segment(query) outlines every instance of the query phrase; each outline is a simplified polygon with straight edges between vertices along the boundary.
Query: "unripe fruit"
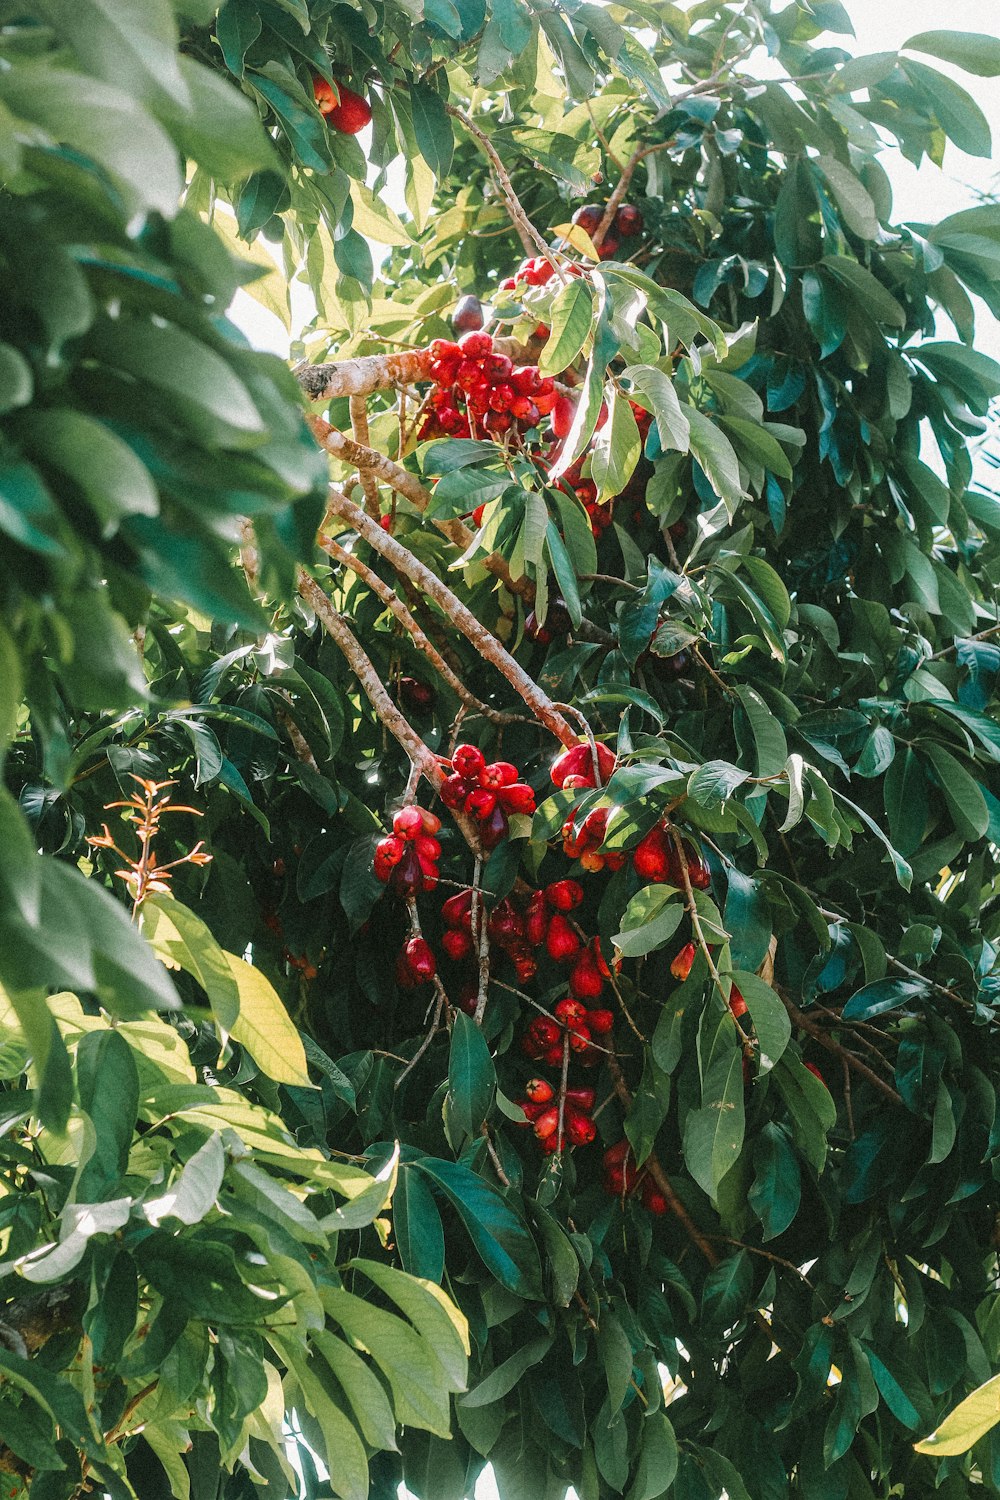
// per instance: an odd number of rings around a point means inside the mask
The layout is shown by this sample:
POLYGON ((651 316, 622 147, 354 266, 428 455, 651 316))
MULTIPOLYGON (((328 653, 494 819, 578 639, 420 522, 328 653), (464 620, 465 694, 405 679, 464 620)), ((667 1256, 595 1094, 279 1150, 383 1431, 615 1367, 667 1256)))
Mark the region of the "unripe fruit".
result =
POLYGON ((459 928, 450 928, 441 935, 441 945, 448 957, 454 961, 459 961, 467 957, 471 954, 473 946, 470 932, 459 928))
POLYGON ((482 329, 485 321, 482 304, 476 296, 470 294, 462 296, 457 304, 451 320, 453 329, 458 333, 474 332, 482 329))
POLYGON ((554 1096, 554 1090, 552 1084, 542 1078, 531 1078, 525 1088, 525 1093, 528 1099, 534 1103, 545 1104, 552 1100, 554 1096))
POLYGON ((317 104, 329 127, 341 133, 355 135, 371 123, 372 115, 371 107, 365 99, 342 83, 338 82, 339 101, 335 99, 326 81, 317 77, 314 81, 314 94, 317 104))
POLYGON ((743 1016, 748 1014, 748 1007, 744 997, 738 987, 734 983, 731 987, 728 1004, 731 1012, 735 1019, 739 1020, 743 1016))
POLYGON ((486 763, 484 755, 478 747, 467 744, 457 746, 452 757, 452 766, 455 773, 469 780, 477 780, 486 763))
POLYGON ((690 942, 683 946, 675 956, 670 965, 670 972, 673 978, 679 981, 685 981, 690 973, 696 952, 694 943, 690 942))
POLYGON ((423 820, 420 808, 414 805, 408 805, 398 810, 393 817, 393 831, 399 838, 407 840, 413 839, 423 832, 423 820))
POLYGON ((580 938, 561 913, 555 913, 550 921, 546 937, 546 946, 549 956, 556 962, 568 962, 576 956, 581 946, 580 938))
POLYGON ((583 887, 577 881, 570 879, 563 879, 549 885, 544 889, 543 896, 548 905, 555 910, 565 913, 570 911, 582 904, 584 897, 583 887))
POLYGON ((428 981, 436 975, 436 963, 433 952, 426 940, 421 937, 413 937, 406 943, 404 951, 407 963, 414 975, 422 981, 428 981))
POLYGON ((592 1033, 596 1035, 604 1035, 609 1033, 613 1030, 614 1022, 614 1013, 608 1009, 593 1009, 587 1012, 587 1023, 592 1033))
POLYGON ((592 235, 598 227, 603 217, 604 211, 602 206, 595 204, 587 204, 578 208, 572 216, 571 222, 585 231, 588 235, 592 235))
POLYGON ((644 227, 644 219, 641 211, 637 206, 627 203, 621 205, 616 214, 614 222, 615 228, 622 237, 629 237, 641 233, 644 227))

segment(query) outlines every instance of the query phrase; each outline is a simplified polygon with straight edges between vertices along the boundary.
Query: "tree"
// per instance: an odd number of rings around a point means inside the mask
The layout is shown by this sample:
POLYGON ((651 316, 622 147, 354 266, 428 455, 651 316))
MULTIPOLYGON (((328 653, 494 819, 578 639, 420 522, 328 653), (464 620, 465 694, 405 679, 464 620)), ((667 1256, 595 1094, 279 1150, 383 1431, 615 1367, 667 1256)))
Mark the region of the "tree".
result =
POLYGON ((971 470, 1000 369, 975 347, 975 296, 1000 315, 1000 209, 986 204, 936 224, 896 225, 880 151, 891 141, 910 159, 992 150, 988 122, 953 72, 1000 73, 996 39, 932 31, 874 59, 849 55, 849 18, 837 0, 645 6, 430 0, 143 0, 22 1, 2 9, 0 743, 3 1228, 0 1459, 11 1495, 60 1500, 95 1482, 115 1496, 394 1495, 463 1500, 489 1461, 503 1496, 708 1500, 954 1496, 1000 1488, 998 1432, 942 1459, 913 1446, 998 1368, 997 888, 1000 805, 995 598, 1000 499, 971 470), (240 284, 281 312, 288 289, 262 239, 310 286, 319 310, 294 371, 248 347, 225 313, 240 284))

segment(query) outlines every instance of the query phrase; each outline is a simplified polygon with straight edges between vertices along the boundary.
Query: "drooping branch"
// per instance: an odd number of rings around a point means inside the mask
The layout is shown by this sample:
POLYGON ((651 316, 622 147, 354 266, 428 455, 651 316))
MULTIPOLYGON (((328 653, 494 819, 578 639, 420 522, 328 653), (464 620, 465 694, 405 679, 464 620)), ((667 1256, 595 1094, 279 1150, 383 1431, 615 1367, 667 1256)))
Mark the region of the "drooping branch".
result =
POLYGON ((505 649, 497 639, 434 573, 396 540, 389 536, 350 499, 331 488, 329 499, 330 511, 346 522, 399 572, 410 579, 439 606, 452 622, 462 631, 483 657, 501 672, 538 720, 566 747, 576 745, 578 737, 551 700, 505 649))
POLYGON ((456 673, 431 641, 394 589, 372 569, 332 539, 323 537, 319 544, 329 556, 352 571, 376 594, 407 633, 416 648, 425 654, 433 667, 460 699, 472 710, 499 726, 515 722, 519 717, 499 711, 484 703, 468 690, 456 673))
POLYGON ((520 239, 526 255, 530 256, 534 252, 543 256, 561 278, 561 273, 548 244, 532 223, 516 195, 508 173, 495 148, 486 135, 464 111, 448 103, 445 110, 463 125, 480 145, 488 159, 505 202, 510 217, 520 239))

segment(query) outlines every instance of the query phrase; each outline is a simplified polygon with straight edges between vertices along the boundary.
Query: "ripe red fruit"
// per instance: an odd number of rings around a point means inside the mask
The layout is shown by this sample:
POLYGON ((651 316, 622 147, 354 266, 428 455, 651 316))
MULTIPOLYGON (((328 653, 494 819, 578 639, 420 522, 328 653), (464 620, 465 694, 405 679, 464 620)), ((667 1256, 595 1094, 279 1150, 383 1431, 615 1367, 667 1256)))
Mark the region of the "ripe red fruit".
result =
POLYGON ((549 913, 544 900, 544 894, 536 891, 529 900, 525 920, 525 934, 528 944, 535 948, 539 947, 545 940, 549 922, 549 913))
POLYGON ((468 744, 462 744, 456 747, 452 757, 452 767, 454 772, 468 780, 477 780, 486 763, 484 755, 478 747, 468 744))
POLYGON ((396 866, 403 857, 405 850, 405 840, 395 835, 390 835, 378 841, 375 850, 376 860, 390 868, 396 866))
MULTIPOLYGON (((589 740, 561 752, 550 768, 551 779, 557 787, 564 787, 567 776, 578 775, 588 778, 585 784, 592 786, 596 784, 594 777, 593 756, 589 740)), ((616 763, 616 757, 613 751, 601 742, 597 742, 596 749, 598 768, 602 785, 612 773, 616 763)))
POLYGON ((629 237, 641 233, 644 227, 644 219, 641 211, 637 206, 625 203, 620 206, 615 216, 614 227, 622 237, 629 237))
POLYGON ((408 676, 399 678, 399 697, 404 706, 414 710, 427 710, 434 706, 436 695, 434 689, 428 684, 408 676))
POLYGON ((394 893, 404 898, 416 895, 424 886, 424 872, 421 867, 420 859, 412 843, 407 841, 403 856, 393 869, 389 881, 390 887, 394 893))
POLYGON ((482 787, 477 787, 465 799, 464 809, 466 813, 482 821, 490 817, 497 805, 497 793, 482 787))
POLYGON ((596 1136, 596 1124, 586 1115, 567 1107, 565 1122, 565 1133, 570 1145, 579 1146, 590 1144, 596 1136))
POLYGON ((436 814, 425 808, 420 808, 421 815, 424 833, 429 836, 437 834, 440 830, 442 826, 441 819, 436 814))
POLYGON ((602 242, 598 250, 598 255, 601 260, 607 260, 613 258, 619 249, 619 240, 614 234, 608 234, 602 242))
POLYGON ((562 879, 547 886, 543 893, 545 900, 553 909, 564 913, 573 910, 583 902, 584 896, 583 888, 577 881, 570 879, 562 879))
POLYGON ((507 812, 525 815, 533 814, 536 806, 534 790, 526 784, 518 782, 512 785, 502 787, 497 794, 500 804, 507 812))
POLYGON ((585 231, 588 235, 592 235, 599 225, 604 213, 604 208, 596 204, 588 204, 580 207, 573 213, 571 222, 585 231))
POLYGON ((584 949, 570 973, 569 986, 574 996, 581 1000, 595 1000, 602 994, 604 982, 592 954, 589 949, 584 949))
POLYGON ((664 831, 658 824, 640 842, 632 854, 633 864, 637 874, 642 878, 656 882, 666 882, 671 871, 670 844, 664 831))
POLYGON ((380 516, 379 525, 387 534, 391 535, 393 531, 393 519, 391 513, 380 516))
POLYGON ((609 1033, 613 1030, 614 1022, 614 1015, 611 1010, 601 1008, 588 1011, 587 1016, 587 1024, 594 1035, 604 1035, 609 1033))
POLYGON ((342 83, 338 82, 339 101, 335 98, 326 81, 317 77, 314 81, 314 94, 317 104, 329 127, 341 133, 355 135, 371 123, 372 115, 371 107, 365 99, 342 83))
POLYGON ((586 1008, 577 1000, 571 997, 566 997, 558 1002, 554 1008, 554 1016, 568 1026, 572 1026, 585 1022, 587 1013, 586 1008))
POLYGON ((519 983, 524 984, 530 983, 537 975, 537 963, 533 956, 525 955, 515 955, 514 959, 516 976, 519 983))
POLYGON ((489 918, 488 928, 491 938, 503 945, 524 939, 524 923, 520 914, 508 898, 497 904, 489 918))
POLYGON ((551 1106, 545 1110, 539 1115, 534 1124, 534 1133, 541 1141, 553 1135, 558 1129, 559 1112, 557 1107, 551 1106))
POLYGON ((736 985, 732 985, 728 1002, 731 1013, 738 1020, 743 1016, 748 1014, 748 1007, 744 997, 739 989, 736 985))
POLYGON ((520 772, 517 767, 511 763, 498 761, 485 765, 479 774, 479 782, 482 787, 497 791, 502 787, 511 785, 519 781, 520 772))
POLYGON ((542 644, 549 644, 552 639, 552 633, 547 627, 539 624, 534 610, 531 610, 525 620, 525 633, 530 639, 542 644))
POLYGON ((564 395, 558 395, 555 400, 552 411, 552 430, 555 437, 559 439, 565 439, 571 430, 576 410, 575 403, 568 397, 564 395))
POLYGON ((479 331, 470 331, 463 334, 457 343, 465 360, 479 360, 487 357, 493 353, 493 341, 491 336, 487 333, 479 331))
POLYGON ((829 1088, 823 1075, 817 1066, 810 1062, 804 1062, 803 1066, 811 1073, 822 1083, 824 1087, 829 1088))
POLYGON ((441 945, 448 957, 454 961, 462 960, 471 954, 473 945, 470 932, 459 928, 450 928, 441 935, 441 945))
POLYGON ((580 1112, 588 1112, 593 1109, 596 1096, 595 1089, 588 1087, 580 1087, 578 1088, 567 1088, 566 1093, 567 1102, 573 1104, 580 1112))
POLYGON ((684 851, 687 861, 688 877, 693 888, 699 890, 709 890, 711 879, 709 868, 701 852, 692 845, 689 841, 685 840, 683 844, 684 851))
POLYGON ((545 1104, 552 1100, 554 1096, 554 1090, 552 1084, 542 1078, 531 1078, 525 1088, 525 1093, 528 1099, 534 1103, 545 1104))
POLYGON ((567 962, 575 958, 581 947, 580 938, 563 915, 557 912, 552 916, 546 936, 546 947, 549 955, 555 962, 567 962))
POLYGON ((503 383, 508 380, 512 372, 513 364, 509 357, 501 353, 493 352, 485 360, 484 369, 487 376, 499 389, 506 389, 503 383))
POLYGON ((677 981, 683 981, 687 979, 692 967, 696 951, 694 943, 690 942, 683 946, 675 956, 670 965, 670 973, 677 981))
POLYGON ((398 810, 393 817, 393 831, 399 838, 407 840, 413 839, 423 832, 423 820, 420 808, 414 805, 408 805, 398 810))
POLYGON ((471 930, 471 922, 472 890, 465 890, 448 897, 443 904, 441 910, 442 919, 447 926, 459 929, 471 930))
POLYGON ((526 1118, 524 1123, 532 1122, 536 1120, 546 1107, 544 1103, 536 1103, 528 1099, 514 1101, 522 1110, 526 1118))
POLYGON ((530 1024, 528 1029, 530 1034, 544 1047, 548 1047, 560 1041, 561 1031, 558 1023, 548 1016, 536 1016, 530 1024))
POLYGON ((412 937, 407 942, 404 950, 407 963, 412 971, 420 980, 424 981, 432 979, 436 973, 436 962, 433 952, 425 939, 421 937, 412 937))
POLYGON ((446 778, 441 787, 439 794, 444 805, 451 810, 461 807, 471 788, 466 779, 458 774, 452 774, 446 778))
POLYGON ((582 1053, 590 1050, 592 1037, 589 1028, 584 1022, 569 1029, 569 1037, 571 1050, 578 1053, 582 1053))
POLYGON ((647 1177, 643 1182, 640 1190, 643 1206, 654 1215, 661 1216, 667 1212, 669 1207, 667 1200, 651 1179, 647 1177))
POLYGON ((476 296, 470 294, 462 296, 457 304, 451 319, 453 329, 458 333, 464 333, 477 331, 483 328, 485 319, 482 305, 476 296))
POLYGON ((441 844, 437 839, 425 833, 419 833, 412 842, 419 856, 424 860, 435 862, 440 858, 441 850, 441 844))
POLYGON ((503 806, 497 803, 490 814, 480 824, 480 838, 485 850, 492 851, 509 833, 509 822, 503 806))

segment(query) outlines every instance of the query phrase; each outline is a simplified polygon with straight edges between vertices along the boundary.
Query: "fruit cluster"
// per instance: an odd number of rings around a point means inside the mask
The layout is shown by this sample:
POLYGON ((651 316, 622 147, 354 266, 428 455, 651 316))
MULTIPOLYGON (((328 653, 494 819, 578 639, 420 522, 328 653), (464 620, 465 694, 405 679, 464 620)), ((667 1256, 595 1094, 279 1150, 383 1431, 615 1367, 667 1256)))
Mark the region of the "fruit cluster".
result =
POLYGON ((508 814, 532 814, 535 810, 535 796, 531 787, 520 780, 520 771, 511 763, 502 761, 487 763, 481 750, 471 744, 460 744, 455 750, 450 760, 442 759, 441 764, 450 771, 441 788, 441 800, 450 810, 460 810, 478 821, 481 841, 485 849, 493 850, 509 832, 508 814))
MULTIPOLYGON (((617 210, 611 225, 598 249, 599 258, 603 260, 613 258, 618 252, 621 239, 631 238, 641 233, 644 227, 644 220, 641 210, 633 204, 623 203, 617 210)), ((586 204, 577 209, 572 216, 572 223, 591 235, 596 232, 604 216, 605 210, 604 205, 586 204)))
MULTIPOLYGON (((684 880, 680 856, 665 826, 658 824, 643 837, 631 854, 635 871, 644 879, 659 883, 670 883, 682 889, 684 880)), ((688 880, 694 890, 708 890, 711 882, 710 872, 703 855, 687 839, 681 844, 688 880)))
POLYGON ((616 755, 608 746, 596 741, 593 748, 588 740, 564 750, 550 766, 550 776, 553 783, 559 789, 591 788, 605 783, 615 768, 616 755))
POLYGON ((500 436, 513 430, 523 433, 536 427, 552 411, 557 399, 553 380, 541 377, 536 365, 515 365, 507 355, 494 349, 493 337, 487 332, 475 330, 465 333, 457 343, 438 339, 430 346, 433 358, 429 371, 434 384, 428 400, 430 410, 418 434, 421 440, 436 436, 479 436, 483 432, 500 436))
MULTIPOLYGON (((529 983, 537 974, 537 962, 527 940, 524 918, 512 898, 508 897, 497 903, 487 919, 487 930, 491 943, 508 954, 514 965, 519 984, 529 983)), ((447 956, 457 962, 471 955, 480 939, 484 911, 480 903, 474 932, 472 915, 473 891, 467 888, 444 901, 441 913, 445 928, 441 941, 447 956)), ((466 995, 458 1001, 462 1008, 474 1011, 478 990, 477 983, 471 996, 466 995)))
POLYGON ((419 891, 432 891, 439 879, 438 861, 442 848, 435 835, 441 830, 441 819, 428 810, 412 804, 403 807, 393 816, 393 833, 377 842, 374 858, 374 872, 377 878, 395 894, 403 898, 414 897, 419 891))
MULTIPOLYGON (((525 1114, 525 1122, 531 1125, 544 1153, 553 1153, 559 1149, 559 1105, 555 1087, 545 1079, 532 1078, 525 1087, 525 1098, 515 1101, 525 1114)), ((596 1137, 596 1126, 591 1114, 595 1101, 595 1089, 588 1087, 566 1089, 563 1113, 563 1145, 578 1146, 590 1144, 596 1137)))
POLYGON ((629 1196, 638 1190, 642 1204, 650 1212, 659 1216, 665 1214, 669 1207, 667 1200, 648 1172, 637 1167, 630 1143, 627 1139, 623 1139, 605 1151, 603 1161, 603 1186, 610 1196, 618 1198, 629 1196))

